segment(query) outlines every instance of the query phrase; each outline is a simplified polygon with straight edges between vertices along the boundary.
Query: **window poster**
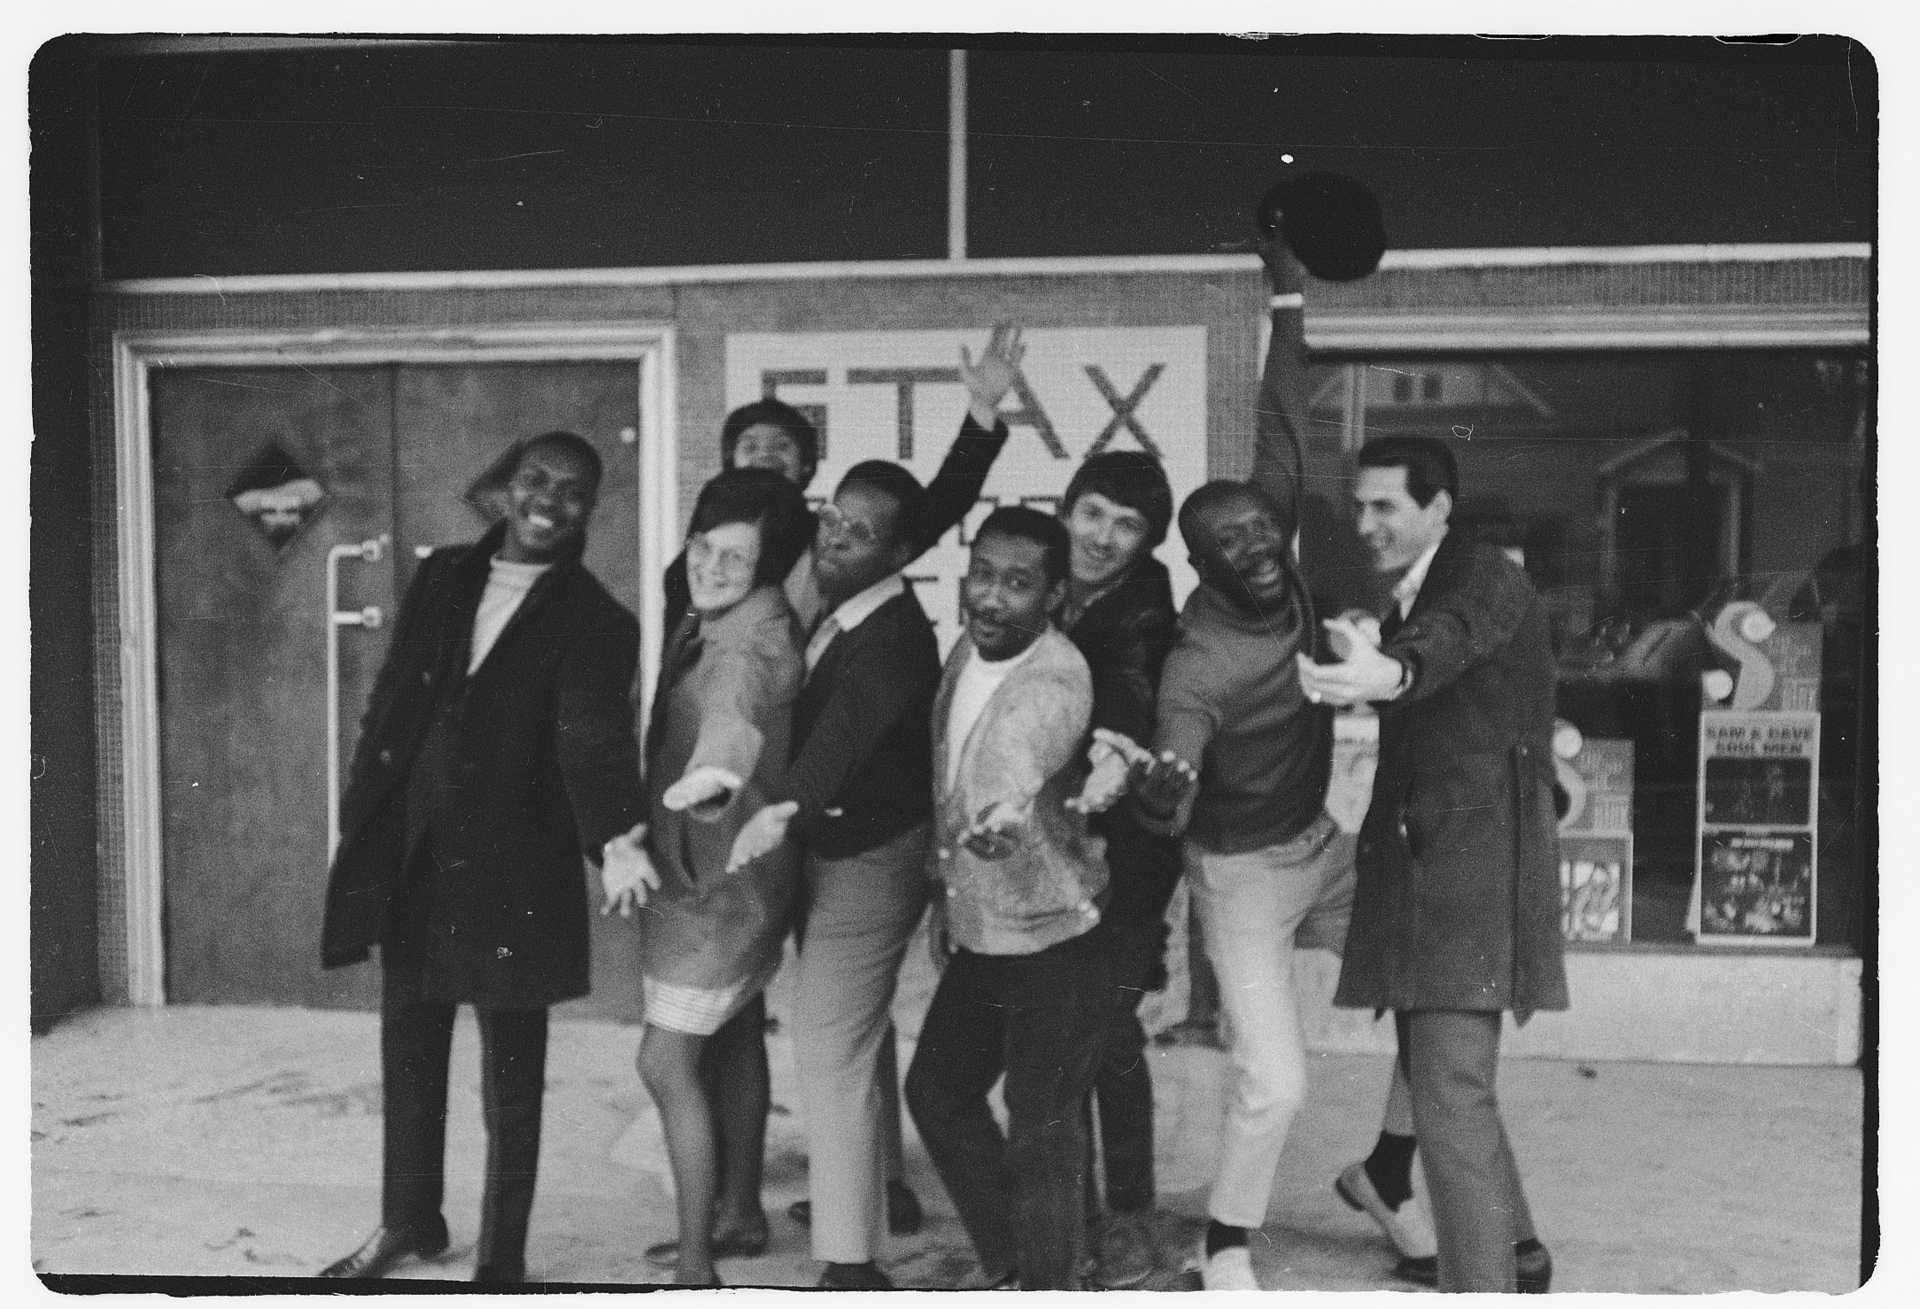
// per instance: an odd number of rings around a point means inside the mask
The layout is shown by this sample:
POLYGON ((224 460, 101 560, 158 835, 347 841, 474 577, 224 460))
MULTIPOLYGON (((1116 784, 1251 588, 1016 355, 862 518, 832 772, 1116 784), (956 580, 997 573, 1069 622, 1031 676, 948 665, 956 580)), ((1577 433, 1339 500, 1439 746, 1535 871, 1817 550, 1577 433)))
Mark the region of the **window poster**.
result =
POLYGON ((1815 934, 1816 836, 1820 723, 1818 712, 1738 712, 1709 710, 1701 715, 1698 848, 1693 925, 1701 944, 1811 944, 1815 934))
POLYGON ((1560 821, 1560 872, 1563 895, 1563 928, 1567 941, 1622 942, 1631 939, 1632 897, 1632 820, 1634 744, 1630 739, 1585 738, 1568 724, 1559 725, 1554 739, 1556 776, 1566 807, 1560 821))

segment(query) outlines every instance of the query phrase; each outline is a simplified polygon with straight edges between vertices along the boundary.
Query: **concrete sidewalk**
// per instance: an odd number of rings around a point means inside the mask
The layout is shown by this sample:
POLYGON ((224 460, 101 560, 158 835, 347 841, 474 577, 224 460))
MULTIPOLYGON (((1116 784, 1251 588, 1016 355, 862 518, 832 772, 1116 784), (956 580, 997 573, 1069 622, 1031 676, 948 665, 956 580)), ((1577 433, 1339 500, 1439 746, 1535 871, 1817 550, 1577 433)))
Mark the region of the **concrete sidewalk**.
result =
MULTIPOLYGON (((304 1276, 355 1247, 377 1219, 380 1134, 376 1016, 280 1008, 99 1009, 32 1042, 33 1267, 39 1272, 249 1276, 304 1276)), ((1501 1097, 1541 1232, 1555 1255, 1555 1291, 1700 1292, 1739 1290, 1848 1292, 1858 1283, 1862 1078, 1852 1069, 1511 1060, 1502 1064, 1501 1097)), ((632 1068, 639 1029, 606 1022, 557 1022, 553 1032, 540 1185, 529 1249, 529 1274, 550 1282, 645 1283, 654 1278, 640 1251, 674 1232, 671 1184, 653 1110, 632 1068)), ((1408 1290, 1389 1277, 1393 1256, 1369 1222, 1340 1203, 1329 1185, 1338 1168, 1371 1148, 1389 1070, 1384 1056, 1315 1055, 1309 1099, 1290 1140, 1254 1265, 1264 1287, 1297 1290, 1408 1290)), ((1223 1056, 1209 1049, 1153 1049, 1166 1267, 1155 1286, 1185 1286, 1178 1269, 1201 1219, 1218 1126, 1223 1056)), ((765 1194, 774 1240, 766 1256, 721 1265, 730 1286, 811 1286, 819 1272, 785 1206, 805 1194, 805 1144, 784 1021, 771 1039, 774 1087, 765 1194)), ((475 1029, 464 1011, 455 1036, 446 1214, 455 1243, 444 1259, 408 1268, 407 1277, 463 1279, 470 1275, 483 1154, 475 1029)), ((892 1242, 881 1263, 904 1288, 978 1287, 971 1249, 917 1141, 909 1139, 909 1176, 931 1216, 920 1235, 892 1242)), ((932 976, 916 950, 900 1001, 904 1069, 932 976)), ((786 1012, 785 972, 769 997, 776 1017, 786 1012)))

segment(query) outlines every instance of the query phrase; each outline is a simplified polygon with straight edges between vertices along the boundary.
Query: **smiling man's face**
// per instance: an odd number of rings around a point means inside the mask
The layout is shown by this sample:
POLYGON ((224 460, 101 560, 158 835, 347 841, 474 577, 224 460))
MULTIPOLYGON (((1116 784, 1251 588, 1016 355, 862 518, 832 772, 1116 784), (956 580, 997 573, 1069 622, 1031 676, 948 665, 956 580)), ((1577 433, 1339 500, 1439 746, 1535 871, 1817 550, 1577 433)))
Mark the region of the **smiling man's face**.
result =
POLYGON ((1196 539, 1189 541, 1194 566, 1206 581, 1229 594, 1244 594, 1263 607, 1277 603, 1285 597, 1288 585, 1285 562, 1289 544, 1271 508, 1252 494, 1235 494, 1205 508, 1198 516, 1196 539))
POLYGON ((557 445, 534 445, 525 451, 508 486, 508 532, 499 556, 511 562, 551 563, 583 535, 595 503, 597 485, 591 465, 577 453, 557 445))

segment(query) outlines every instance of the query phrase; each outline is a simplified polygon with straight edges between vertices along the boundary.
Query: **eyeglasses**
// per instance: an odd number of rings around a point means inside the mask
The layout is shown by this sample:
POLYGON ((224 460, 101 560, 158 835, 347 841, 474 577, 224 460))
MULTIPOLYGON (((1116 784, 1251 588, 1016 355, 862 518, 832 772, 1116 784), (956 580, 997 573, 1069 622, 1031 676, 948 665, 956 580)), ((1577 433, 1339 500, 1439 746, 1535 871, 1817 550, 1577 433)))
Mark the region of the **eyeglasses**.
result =
POLYGON ((689 537, 686 548, 688 565, 692 569, 717 571, 731 578, 751 574, 758 560, 733 549, 716 549, 703 533, 696 533, 689 537))
POLYGON ((822 529, 830 536, 844 536, 863 547, 874 546, 879 540, 879 534, 871 524, 863 520, 850 518, 834 504, 828 503, 821 506, 817 513, 817 519, 822 529))

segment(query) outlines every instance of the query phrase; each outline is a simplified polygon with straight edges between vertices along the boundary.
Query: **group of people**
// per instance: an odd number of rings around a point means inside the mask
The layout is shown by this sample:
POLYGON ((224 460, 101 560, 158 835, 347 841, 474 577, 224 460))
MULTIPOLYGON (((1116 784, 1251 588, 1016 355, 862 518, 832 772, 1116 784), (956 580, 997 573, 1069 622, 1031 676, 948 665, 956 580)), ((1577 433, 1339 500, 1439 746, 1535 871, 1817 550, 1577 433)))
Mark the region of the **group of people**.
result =
MULTIPOLYGON (((1334 1184, 1394 1242, 1402 1277, 1452 1290, 1546 1290, 1552 1266, 1533 1229, 1492 1088, 1502 1013, 1565 1006, 1551 791, 1552 684, 1542 608, 1516 565, 1447 531, 1458 478, 1444 443, 1397 437, 1361 449, 1357 501, 1361 535, 1397 584, 1388 614, 1319 620, 1293 554, 1294 508, 1257 480, 1204 484, 1178 510, 1198 586, 1178 613, 1157 548, 1176 516, 1167 476, 1150 455, 1111 451, 1083 461, 1053 515, 998 507, 973 531, 961 595, 965 629, 944 662, 904 569, 963 519, 1008 436, 997 407, 1020 375, 1020 332, 1002 324, 979 357, 960 352, 969 415, 932 482, 884 460, 855 464, 817 512, 805 504, 818 441, 802 414, 772 399, 734 411, 721 434, 725 470, 702 489, 667 585, 670 631, 644 734, 630 709, 639 626, 579 562, 601 468, 590 443, 555 432, 521 446, 503 520, 474 545, 433 552, 414 576, 360 735, 328 897, 322 958, 331 966, 381 955, 385 1124, 381 1226, 325 1276, 373 1277, 449 1243, 441 1206, 449 1037, 457 1003, 479 1015, 488 1152, 476 1280, 520 1281, 538 1152, 548 1006, 588 991, 585 856, 600 867, 605 903, 642 933, 644 1024, 637 1065, 661 1120, 676 1190, 678 1237, 646 1252, 679 1285, 719 1285, 714 1261, 767 1247, 759 1180, 769 1102, 763 991, 794 939, 793 1042, 810 1158, 806 1220, 824 1288, 883 1290, 882 1231, 912 1232, 922 1213, 901 1172, 901 1094, 991 1287, 1137 1286, 1154 1272, 1153 1098, 1138 1003, 1164 981, 1165 910, 1186 876, 1231 1035, 1225 1133, 1197 1264, 1209 1289, 1256 1289, 1247 1240, 1265 1221, 1279 1158, 1308 1081, 1291 955, 1296 943, 1345 949, 1337 1003, 1395 1012, 1399 1049, 1378 1144, 1334 1184), (1335 706, 1377 705, 1382 751, 1373 802, 1356 844, 1325 812, 1335 706), (923 920, 941 972, 902 1083, 891 1009, 903 958, 923 920), (1412 1185, 1416 1142, 1433 1209, 1412 1185), (988 1103, 1003 1084, 1005 1128, 988 1103)), ((1299 348, 1298 297, 1275 308, 1275 352, 1299 348)), ((1263 433, 1295 419, 1291 400, 1261 405, 1263 433)))

